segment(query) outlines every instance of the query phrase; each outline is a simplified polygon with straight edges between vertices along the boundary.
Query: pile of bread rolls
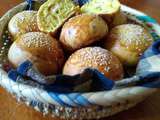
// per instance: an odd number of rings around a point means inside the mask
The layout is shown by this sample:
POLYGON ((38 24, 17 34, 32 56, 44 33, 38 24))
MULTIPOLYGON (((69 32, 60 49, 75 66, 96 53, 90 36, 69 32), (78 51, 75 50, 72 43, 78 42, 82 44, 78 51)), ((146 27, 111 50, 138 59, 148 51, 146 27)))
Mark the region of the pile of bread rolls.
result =
POLYGON ((62 0, 49 0, 40 7, 38 11, 24 11, 17 14, 11 19, 8 25, 9 32, 12 36, 13 43, 10 48, 8 54, 8 58, 14 67, 16 67, 25 61, 30 60, 33 64, 42 74, 47 75, 57 74, 74 75, 78 74, 84 71, 84 69, 89 68, 97 69, 108 78, 114 80, 119 80, 124 77, 124 73, 123 66, 136 66, 140 58, 143 53, 153 42, 153 38, 147 30, 141 26, 136 24, 132 24, 128 23, 127 18, 123 13, 120 8, 120 2, 117 0, 92 0, 86 4, 80 7, 72 2, 72 0, 65 0, 65 2, 62 0))

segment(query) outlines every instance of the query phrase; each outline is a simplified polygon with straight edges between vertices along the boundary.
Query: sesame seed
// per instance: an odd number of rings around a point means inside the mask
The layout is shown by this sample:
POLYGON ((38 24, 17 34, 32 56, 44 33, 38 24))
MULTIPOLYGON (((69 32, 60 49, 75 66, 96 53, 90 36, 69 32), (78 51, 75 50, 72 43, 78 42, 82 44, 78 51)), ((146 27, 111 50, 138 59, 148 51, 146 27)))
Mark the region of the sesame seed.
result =
POLYGON ((119 40, 121 44, 122 44, 127 48, 125 49, 136 50, 141 51, 147 48, 153 41, 153 39, 149 32, 142 27, 143 26, 132 24, 123 24, 125 25, 120 25, 115 27, 111 30, 110 37, 111 38, 115 40, 119 40))

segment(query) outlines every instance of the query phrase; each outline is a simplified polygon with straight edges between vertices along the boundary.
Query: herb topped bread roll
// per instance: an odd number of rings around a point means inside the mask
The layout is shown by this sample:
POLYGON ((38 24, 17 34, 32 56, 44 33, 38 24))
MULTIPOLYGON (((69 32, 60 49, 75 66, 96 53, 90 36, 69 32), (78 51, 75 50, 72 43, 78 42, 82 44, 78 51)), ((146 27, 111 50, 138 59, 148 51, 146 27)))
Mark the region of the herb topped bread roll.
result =
POLYGON ((47 75, 55 74, 61 71, 64 61, 64 55, 62 50, 57 41, 57 40, 46 34, 41 32, 29 32, 31 33, 27 33, 19 37, 11 46, 8 53, 8 58, 11 63, 16 67, 22 63, 27 60, 30 60, 42 74, 47 75))
POLYGON ((61 27, 65 21, 77 13, 78 13, 80 8, 73 3, 72 0, 49 0, 43 4, 40 8, 38 12, 38 18, 37 16, 38 25, 39 29, 43 32, 48 33, 50 33, 54 35, 57 31, 57 29, 61 27))
POLYGON ((113 18, 117 12, 118 13, 120 10, 120 4, 119 0, 90 0, 90 1, 81 7, 82 14, 83 13, 88 13, 100 15, 108 22, 110 22, 114 19, 113 18))
POLYGON ((11 34, 13 38, 13 40, 15 40, 20 36, 23 34, 27 33, 28 32, 37 32, 39 31, 37 23, 37 11, 23 11, 19 13, 14 16, 13 16, 8 25, 8 29, 11 34))
POLYGON ((104 20, 100 17, 96 15, 87 14, 83 14, 74 17, 70 19, 64 25, 62 29, 60 37, 60 41, 65 49, 72 52, 73 51, 89 45, 101 39, 106 35, 107 35, 108 31, 108 27, 104 20))
POLYGON ((108 36, 105 40, 105 48, 109 50, 115 54, 125 65, 129 66, 133 66, 137 64, 139 60, 140 57, 147 48, 152 44, 153 40, 153 39, 149 32, 142 27, 143 26, 132 24, 125 24, 123 25, 117 26, 113 28, 108 36))
POLYGON ((93 68, 98 70, 108 78, 112 80, 119 80, 123 78, 123 70, 122 65, 116 56, 115 56, 110 52, 106 50, 99 47, 85 47, 87 48, 83 48, 77 51, 71 55, 65 64, 65 65, 63 69, 63 74, 70 75, 74 75, 78 74, 82 72, 87 68, 93 68))

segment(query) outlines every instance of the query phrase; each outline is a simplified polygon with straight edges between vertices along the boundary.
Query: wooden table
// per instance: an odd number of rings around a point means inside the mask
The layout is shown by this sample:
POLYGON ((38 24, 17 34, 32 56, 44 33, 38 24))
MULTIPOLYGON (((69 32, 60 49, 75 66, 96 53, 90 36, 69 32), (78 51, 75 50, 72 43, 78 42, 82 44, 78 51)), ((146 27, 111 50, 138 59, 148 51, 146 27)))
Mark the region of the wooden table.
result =
MULTIPOLYGON (((45 116, 45 117, 40 113, 35 111, 31 108, 26 106, 25 104, 16 102, 16 100, 2 88, 0 86, 0 120, 60 120, 57 118, 53 118, 49 116, 45 116)), ((157 92, 157 93, 153 95, 146 100, 135 107, 127 111, 122 112, 112 117, 101 119, 104 120, 160 120, 160 92, 157 92)), ((123 3, 127 5, 142 11, 157 19, 158 22, 160 22, 160 9, 159 11, 160 4, 160 0, 121 0, 123 3)), ((9 9, 19 3, 23 1, 21 0, 1 0, 0 3, 1 9, 0 11, 0 15, 2 15, 9 9)))

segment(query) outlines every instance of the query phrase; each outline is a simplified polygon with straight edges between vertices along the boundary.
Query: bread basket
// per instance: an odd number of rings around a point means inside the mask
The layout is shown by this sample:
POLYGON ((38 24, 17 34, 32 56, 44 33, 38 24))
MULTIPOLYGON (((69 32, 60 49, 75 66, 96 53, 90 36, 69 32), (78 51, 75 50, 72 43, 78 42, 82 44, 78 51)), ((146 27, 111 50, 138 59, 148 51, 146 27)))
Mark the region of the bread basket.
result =
MULTIPOLYGON (((141 85, 124 87, 107 91, 88 92, 84 93, 69 93, 65 94, 52 92, 49 92, 40 88, 34 87, 34 86, 16 82, 10 79, 7 74, 6 70, 9 65, 7 58, 7 52, 10 44, 11 44, 8 36, 7 25, 10 19, 17 13, 24 10, 28 6, 28 2, 24 2, 13 8, 6 13, 0 20, 0 36, 1 40, 0 47, 0 67, 1 65, 0 72, 0 85, 3 87, 20 101, 24 102, 28 105, 41 112, 45 115, 45 114, 49 114, 55 116, 66 119, 97 119, 113 115, 124 110, 126 110, 134 106, 138 103, 143 101, 147 97, 157 91, 160 87, 160 83, 158 77, 155 83, 150 83, 141 85)), ((149 30, 155 40, 156 41, 160 38, 160 27, 156 21, 150 17, 143 13, 128 7, 122 4, 121 8, 122 10, 128 18, 142 25, 149 30)), ((149 48, 147 53, 142 57, 144 57, 139 63, 140 67, 136 70, 144 73, 149 72, 160 72, 160 60, 159 56, 160 52, 149 52, 151 48, 160 43, 155 41, 155 44, 149 48)), ((149 79, 153 79, 153 76, 148 78, 149 79)))

